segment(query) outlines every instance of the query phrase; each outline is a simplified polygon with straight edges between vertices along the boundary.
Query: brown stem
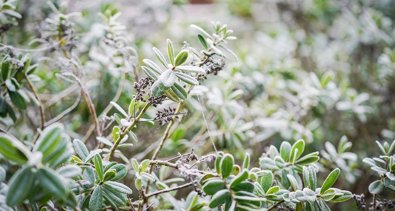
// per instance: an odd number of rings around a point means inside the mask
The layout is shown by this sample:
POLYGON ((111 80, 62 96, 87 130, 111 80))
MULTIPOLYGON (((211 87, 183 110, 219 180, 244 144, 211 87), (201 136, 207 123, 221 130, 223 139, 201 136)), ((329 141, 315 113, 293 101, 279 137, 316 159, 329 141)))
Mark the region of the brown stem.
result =
MULTIPOLYGON (((88 91, 84 84, 81 81, 76 75, 72 74, 70 74, 78 83, 81 89, 82 93, 83 96, 88 106, 88 108, 94 120, 95 125, 96 129, 97 136, 102 136, 100 125, 95 108, 88 91)), ((62 47, 62 51, 65 57, 70 60, 71 58, 68 52, 63 48, 62 47)), ((77 67, 76 69, 78 69, 77 67)))
POLYGON ((85 85, 82 84, 81 81, 78 80, 78 82, 81 88, 82 94, 88 106, 89 110, 92 115, 94 119, 96 130, 97 136, 102 136, 100 126, 99 120, 98 120, 95 108, 93 103, 91 99, 87 89, 86 89, 85 85))

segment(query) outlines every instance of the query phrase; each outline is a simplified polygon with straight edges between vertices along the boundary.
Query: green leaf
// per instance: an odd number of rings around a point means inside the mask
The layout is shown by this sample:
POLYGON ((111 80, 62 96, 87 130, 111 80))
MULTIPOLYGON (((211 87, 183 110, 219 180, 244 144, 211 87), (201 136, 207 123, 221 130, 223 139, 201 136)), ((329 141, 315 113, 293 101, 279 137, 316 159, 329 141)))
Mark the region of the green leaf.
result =
POLYGON ((271 159, 267 157, 264 157, 260 159, 260 166, 264 169, 268 169, 273 170, 278 169, 277 165, 276 165, 275 161, 274 161, 271 159))
POLYGON ((172 43, 170 39, 167 39, 167 49, 168 57, 170 62, 173 66, 175 65, 174 54, 174 48, 172 43))
POLYGON ((249 175, 247 170, 245 169, 234 178, 233 179, 230 184, 231 189, 233 187, 234 187, 239 184, 243 181, 247 179, 248 179, 248 177, 249 175))
POLYGON ((26 163, 28 159, 29 154, 30 154, 28 149, 18 140, 12 137, 5 134, 0 134, 0 154, 6 158, 8 160, 16 163, 22 165, 26 163), (24 153, 26 152, 27 154, 24 153))
POLYGON ((47 158, 48 157, 54 152, 57 150, 59 145, 62 140, 63 127, 60 123, 55 123, 45 128, 44 130, 37 141, 37 143, 34 148, 34 151, 39 151, 43 153, 43 159, 47 158))
POLYGON ((200 178, 199 183, 202 185, 206 183, 206 182, 210 180, 210 178, 212 178, 216 177, 215 175, 211 173, 208 173, 206 174, 200 178))
POLYGON ((347 201, 351 199, 352 197, 353 199, 353 194, 351 192, 347 191, 342 191, 343 195, 336 196, 329 202, 335 203, 339 203, 347 201))
POLYGON ((76 177, 81 175, 82 171, 80 167, 76 165, 70 164, 68 165, 63 166, 56 170, 59 174, 66 178, 71 178, 76 177))
POLYGON ((164 66, 166 69, 168 66, 168 64, 165 57, 164 56, 160 51, 160 50, 155 47, 153 47, 153 51, 154 51, 158 59, 164 66))
POLYGON ((224 181, 219 179, 212 179, 208 181, 202 186, 202 189, 205 193, 209 195, 213 195, 217 192, 221 190, 226 188, 224 181))
POLYGON ((93 192, 89 201, 89 210, 92 211, 100 211, 102 210, 103 198, 103 194, 102 187, 100 186, 96 186, 93 192))
POLYGON ((198 37, 199 41, 204 48, 207 49, 208 47, 207 43, 204 37, 200 34, 198 34, 198 37))
POLYGON ((211 208, 215 208, 225 203, 230 197, 230 192, 226 189, 219 191, 213 195, 209 204, 210 209, 211 208))
POLYGON ((260 180, 259 182, 264 191, 267 192, 270 187, 272 186, 274 177, 272 172, 270 171, 264 171, 261 177, 260 176, 260 180))
POLYGON ((125 165, 121 164, 116 164, 109 169, 111 170, 115 170, 116 172, 115 176, 110 180, 114 181, 117 181, 123 178, 127 175, 127 170, 125 165))
POLYGON ((157 72, 152 70, 152 69, 145 66, 142 66, 142 68, 145 74, 150 78, 154 80, 157 80, 160 74, 161 73, 157 73, 157 72))
POLYGON ((116 175, 116 173, 117 173, 115 169, 111 169, 111 170, 106 171, 104 175, 104 181, 112 180, 116 175))
POLYGON ((65 199, 67 196, 67 189, 64 182, 62 177, 56 172, 49 168, 44 167, 39 169, 36 174, 40 185, 43 189, 54 195, 54 196, 58 198, 65 199))
POLYGON ((185 63, 187 59, 189 54, 187 50, 183 50, 181 51, 180 51, 177 55, 175 59, 175 63, 174 66, 179 66, 185 63))
POLYGON ((175 74, 178 78, 186 83, 193 85, 199 85, 199 84, 198 80, 189 75, 185 74, 186 73, 176 72, 175 74))
POLYGON ((223 178, 227 178, 231 173, 233 169, 234 161, 234 159, 232 155, 228 154, 226 154, 222 159, 220 164, 221 172, 223 178))
POLYGON ((288 174, 287 177, 289 181, 291 184, 292 189, 295 191, 299 189, 301 189, 302 186, 295 177, 296 176, 294 176, 290 174, 288 174))
POLYGON ((300 139, 295 143, 294 144, 291 149, 289 159, 290 162, 293 163, 301 156, 304 151, 305 147, 305 143, 304 140, 300 139))
POLYGON ((316 162, 320 159, 319 156, 319 152, 314 152, 304 156, 296 161, 295 164, 302 165, 308 165, 316 162))
POLYGON ((340 170, 341 169, 337 168, 335 169, 328 175, 323 184, 321 188, 321 189, 320 193, 322 194, 323 193, 327 190, 332 187, 338 178, 340 174, 340 170))
POLYGON ((132 190, 130 188, 123 184, 118 182, 112 181, 107 181, 102 184, 113 191, 127 194, 131 194, 132 192, 132 190))
POLYGON ((118 211, 118 206, 122 206, 126 204, 127 200, 126 194, 125 194, 118 192, 111 190, 113 189, 108 188, 108 186, 104 185, 103 187, 102 185, 103 196, 106 200, 106 201, 110 202, 112 207, 117 209, 118 211))
POLYGON ((212 37, 207 31, 196 25, 192 24, 191 23, 191 27, 197 29, 199 31, 205 36, 209 38, 213 38, 212 37))
POLYGON ((217 174, 221 174, 221 166, 220 168, 221 161, 223 157, 223 154, 219 154, 216 156, 215 163, 215 169, 217 174))
POLYGON ((243 160, 243 169, 248 169, 250 165, 250 155, 247 153, 246 153, 243 160))
POLYGON ((159 79, 162 83, 164 87, 168 88, 174 85, 174 84, 176 80, 176 74, 178 73, 176 73, 169 69, 169 70, 164 71, 161 75, 160 74, 158 81, 159 79))
POLYGON ((131 161, 132 167, 135 172, 140 172, 139 165, 138 161, 134 158, 132 158, 131 161))
POLYGON ((316 184, 316 179, 317 181, 316 175, 316 171, 314 167, 315 166, 307 166, 309 167, 304 166, 303 169, 303 179, 305 186, 309 187, 310 189, 315 190, 317 185, 316 184))
POLYGON ((176 66, 175 69, 178 70, 190 72, 197 73, 201 73, 203 74, 207 72, 202 68, 197 66, 190 66, 186 65, 188 66, 176 66))
POLYGON ((272 186, 274 187, 270 187, 266 193, 267 195, 272 194, 274 194, 280 191, 280 187, 278 186, 272 186))
POLYGON ((9 69, 10 65, 8 61, 3 61, 1 69, 1 73, 3 81, 6 81, 8 79, 10 71, 9 72, 10 68, 9 69))
POLYGON ((297 202, 295 211, 303 211, 303 204, 302 203, 298 203, 297 202))
POLYGON ((175 83, 174 86, 171 87, 172 90, 177 96, 178 97, 181 99, 185 100, 187 97, 187 93, 185 89, 177 83, 175 83))
POLYGON ((101 149, 98 149, 90 151, 89 155, 88 155, 84 161, 84 162, 88 162, 96 155, 101 153, 103 151, 101 149))
POLYGON ((63 163, 67 162, 72 154, 71 144, 70 144, 68 139, 67 138, 63 136, 54 148, 55 149, 48 154, 49 155, 44 155, 42 159, 42 163, 47 164, 49 164, 49 166, 54 168, 63 163))
POLYGON ((381 180, 377 180, 373 182, 369 185, 369 187, 368 188, 370 193, 373 194, 378 194, 383 190, 384 186, 383 182, 381 180))
POLYGON ((95 168, 99 181, 103 181, 104 177, 104 173, 103 168, 102 160, 100 156, 101 155, 96 154, 93 158, 93 160, 95 168))
POLYGON ((163 85, 162 81, 158 80, 159 81, 155 81, 153 85, 151 87, 151 92, 154 97, 158 97, 163 95, 165 92, 167 88, 163 85))
POLYGON ((89 155, 89 151, 88 150, 83 142, 77 139, 74 139, 73 144, 74 149, 77 155, 83 160, 85 160, 88 155, 89 155))
POLYGON ((335 189, 331 188, 329 188, 329 189, 325 191, 326 192, 320 194, 320 196, 323 200, 328 201, 332 200, 336 195, 336 193, 335 189))
POLYGON ((147 66, 147 67, 151 69, 155 74, 160 75, 162 71, 161 69, 156 63, 149 59, 144 59, 143 61, 147 66))
POLYGON ((291 149, 293 147, 287 142, 282 142, 281 146, 280 147, 280 152, 281 158, 285 161, 289 161, 291 149))
POLYGON ((17 91, 13 92, 15 91, 9 91, 8 93, 11 100, 14 105, 20 109, 26 109, 27 107, 26 101, 25 100, 23 96, 17 91))
POLYGON ((6 173, 5 169, 0 166, 0 185, 6 178, 6 173))
POLYGON ((179 98, 178 97, 172 90, 173 89, 170 89, 166 88, 165 95, 171 100, 175 102, 179 102, 179 98))
POLYGON ((254 184, 248 181, 244 181, 240 183, 233 186, 232 189, 234 191, 242 191, 253 192, 255 188, 254 184))
POLYGON ((15 92, 19 89, 20 85, 19 85, 18 81, 15 80, 15 78, 10 78, 12 79, 8 79, 5 81, 5 85, 9 92, 15 92))
POLYGON ((120 136, 120 128, 118 126, 114 126, 116 127, 113 127, 112 131, 111 135, 112 133, 113 142, 116 142, 120 136))
POLYGON ((35 176, 30 166, 25 166, 14 174, 10 180, 7 194, 6 199, 6 203, 10 206, 14 206, 22 203, 26 198, 32 190, 33 185, 35 176))

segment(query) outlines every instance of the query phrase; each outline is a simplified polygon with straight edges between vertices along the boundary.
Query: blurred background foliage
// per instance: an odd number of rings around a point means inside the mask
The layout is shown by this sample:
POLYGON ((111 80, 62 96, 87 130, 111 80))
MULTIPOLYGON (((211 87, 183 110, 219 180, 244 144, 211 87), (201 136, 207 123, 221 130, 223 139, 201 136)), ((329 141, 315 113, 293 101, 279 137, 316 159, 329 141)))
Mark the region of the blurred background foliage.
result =
MULTIPOLYGON (((189 24, 206 24, 213 19, 226 23, 233 29, 238 39, 230 45, 238 58, 232 58, 225 71, 218 72, 218 78, 209 80, 202 86, 197 86, 191 91, 195 97, 187 99, 188 113, 160 154, 164 157, 193 150, 196 154, 205 154, 213 151, 209 140, 213 139, 219 149, 232 154, 240 161, 246 152, 251 153, 252 161, 257 162, 265 148, 272 144, 278 147, 285 140, 292 142, 302 138, 308 143, 307 151, 320 151, 324 158, 321 162, 322 167, 339 167, 344 172, 338 186, 356 193, 367 193, 367 187, 374 177, 360 161, 364 158, 377 152, 375 140, 395 140, 395 1, 391 0, 248 0, 188 1, 184 0, 64 1, 29 0, 12 2, 18 12, 11 11, 4 0, 0 12, 0 28, 2 56, 12 56, 13 65, 24 65, 26 61, 35 64, 34 73, 24 70, 34 84, 45 109, 45 119, 63 122, 71 137, 83 140, 92 148, 96 144, 88 107, 83 101, 77 84, 58 74, 72 67, 63 57, 71 56, 77 58, 82 71, 78 76, 89 92, 104 130, 109 132, 118 112, 114 107, 108 112, 106 107, 114 98, 125 110, 135 92, 133 85, 141 76, 142 58, 153 57, 152 45, 165 50, 164 39, 170 37, 177 48, 187 45, 184 41, 186 37, 195 36, 189 24), (343 138, 352 142, 352 148, 345 152, 339 152, 336 148, 343 138), (52 50, 60 30, 62 34, 62 51, 52 50), (56 9, 67 15, 58 17, 56 9), (73 49, 73 55, 67 55, 69 50, 73 49), (33 55, 31 62, 26 55, 33 55), (124 91, 118 94, 120 85, 124 91), (66 110, 66 115, 57 116, 66 110)), ((0 130, 8 131, 21 140, 30 140, 40 123, 36 103, 36 99, 28 87, 28 81, 15 75, 16 91, 2 88, 0 130), (5 89, 9 91, 11 101, 7 97, 5 89)), ((147 123, 139 127, 135 133, 138 138, 126 154, 139 159, 148 158, 161 134, 151 131, 163 131, 165 126, 147 123)), ((152 111, 146 118, 154 118, 156 112, 152 111)))

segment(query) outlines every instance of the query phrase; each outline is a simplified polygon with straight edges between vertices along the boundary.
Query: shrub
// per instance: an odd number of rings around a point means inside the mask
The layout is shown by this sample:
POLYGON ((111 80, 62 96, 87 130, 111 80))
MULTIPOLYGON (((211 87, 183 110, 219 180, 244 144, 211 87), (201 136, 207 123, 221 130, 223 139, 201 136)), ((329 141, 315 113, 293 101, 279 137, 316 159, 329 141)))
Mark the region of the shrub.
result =
POLYGON ((346 7, 340 2, 319 1, 262 3, 248 0, 238 7, 239 1, 227 0, 218 10, 231 12, 225 16, 231 26, 217 22, 192 24, 176 15, 175 9, 187 7, 184 1, 165 1, 161 2, 135 1, 133 8, 124 8, 122 4, 110 3, 92 6, 87 3, 68 4, 61 1, 50 1, 45 4, 6 0, 0 2, 0 67, 0 210, 293 210, 337 210, 354 209, 385 210, 395 207, 391 195, 395 189, 394 142, 377 141, 380 154, 374 158, 375 148, 369 147, 372 139, 394 139, 393 85, 395 57, 393 41, 393 18, 384 1, 352 3, 346 7), (261 26, 262 16, 255 11, 263 5, 273 6, 279 14, 278 24, 261 26))

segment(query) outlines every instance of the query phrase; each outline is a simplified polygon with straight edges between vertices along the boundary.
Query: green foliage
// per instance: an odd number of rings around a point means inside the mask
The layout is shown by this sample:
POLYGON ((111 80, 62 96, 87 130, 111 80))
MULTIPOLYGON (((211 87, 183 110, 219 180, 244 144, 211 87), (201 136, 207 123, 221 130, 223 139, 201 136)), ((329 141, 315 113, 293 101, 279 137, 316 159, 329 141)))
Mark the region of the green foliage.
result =
MULTIPOLYGON (((326 209, 328 203, 344 202, 352 198, 352 194, 348 191, 335 188, 332 187, 335 183, 340 173, 339 169, 333 170, 326 178, 322 186, 318 186, 316 164, 318 160, 318 152, 313 154, 317 157, 313 162, 303 163, 292 162, 286 163, 281 157, 276 148, 272 146, 270 149, 269 156, 263 155, 260 168, 254 167, 250 169, 246 168, 241 172, 237 174, 234 173, 230 175, 227 170, 229 165, 235 166, 233 160, 233 156, 228 154, 220 155, 220 168, 219 175, 201 181, 202 189, 207 195, 212 196, 208 207, 213 208, 223 205, 227 209, 233 206, 233 209, 245 209, 249 210, 265 208, 269 208, 285 202, 285 206, 291 209, 295 209, 299 206, 306 207, 318 207, 320 211, 326 209)), ((292 160, 300 157, 305 149, 305 140, 299 140, 291 146, 288 142, 283 142, 280 150, 283 149, 283 156, 287 154, 286 158, 292 160), (286 148, 291 149, 286 153, 286 148)), ((302 159, 310 154, 300 158, 302 159)))
POLYGON ((219 3, 198 5, 205 10, 204 18, 211 18, 212 13, 229 22, 230 26, 217 22, 206 24, 186 0, 114 2, 96 5, 79 1, 72 4, 40 0, 34 3, 10 0, 2 0, 0 7, 0 210, 189 210, 194 211, 211 210, 321 210, 390 209, 393 203, 389 198, 395 189, 395 142, 377 142, 380 153, 374 157, 375 149, 370 146, 372 139, 395 140, 394 67, 395 61, 393 16, 388 1, 341 2, 325 0, 303 1, 265 1, 223 0, 219 3))
MULTIPOLYGON (((51 199, 62 202, 75 204, 71 201, 75 196, 67 186, 66 175, 71 173, 60 170, 68 167, 63 165, 68 162, 72 153, 71 145, 68 137, 64 132, 63 126, 59 124, 55 124, 45 128, 31 150, 20 141, 8 136, 2 136, 2 143, 7 144, 5 149, 10 149, 0 151, 1 155, 18 165, 24 165, 10 178, 6 201, 7 205, 12 206, 18 205, 27 200, 33 203, 36 202, 45 203, 51 199), (43 191, 40 195, 35 195, 37 190, 43 191)), ((81 172, 77 166, 68 166, 70 168, 75 168, 76 175, 71 174, 71 176, 76 176, 81 172)))
POLYGON ((380 179, 373 182, 369 185, 369 192, 373 194, 378 194, 382 192, 385 187, 395 191, 395 175, 394 177, 395 171, 394 156, 395 144, 395 140, 390 144, 387 142, 381 143, 377 141, 377 144, 381 152, 381 156, 372 158, 363 158, 363 162, 370 166, 372 171, 379 175, 380 179))

